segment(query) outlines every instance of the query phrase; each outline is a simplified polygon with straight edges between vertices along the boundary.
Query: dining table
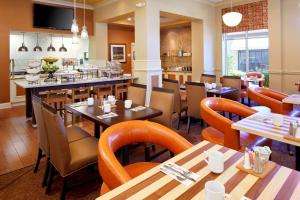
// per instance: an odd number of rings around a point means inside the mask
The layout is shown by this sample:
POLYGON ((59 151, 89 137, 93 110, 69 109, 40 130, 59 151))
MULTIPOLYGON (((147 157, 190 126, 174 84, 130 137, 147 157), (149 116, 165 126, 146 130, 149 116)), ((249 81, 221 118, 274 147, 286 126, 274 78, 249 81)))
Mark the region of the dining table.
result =
POLYGON ((82 117, 91 121, 94 123, 94 136, 98 138, 100 137, 100 126, 105 129, 113 125, 124 121, 135 120, 147 120, 162 115, 162 111, 149 107, 142 106, 144 108, 135 112, 133 108, 135 108, 142 105, 132 104, 132 109, 127 109, 124 105, 124 101, 120 100, 117 100, 115 105, 112 105, 111 112, 117 114, 117 116, 105 118, 101 118, 101 115, 105 114, 101 104, 101 100, 95 100, 93 106, 88 106, 87 101, 70 104, 65 105, 66 110, 76 115, 82 116, 82 117))
MULTIPOLYGON (((295 154, 296 158, 296 170, 300 171, 300 142, 299 142, 295 140, 287 139, 286 135, 289 135, 289 130, 291 121, 292 122, 300 122, 300 118, 296 117, 286 116, 288 115, 282 115, 283 118, 283 122, 282 126, 277 126, 273 125, 272 120, 272 115, 275 113, 267 114, 255 113, 255 114, 234 123, 231 126, 233 129, 245 132, 262 137, 267 138, 284 143, 292 145, 294 145, 296 150, 295 154)), ((281 115, 282 114, 275 114, 277 115, 281 115)))
POLYGON ((151 200, 158 199, 166 200, 175 199, 181 200, 192 199, 194 200, 205 199, 205 182, 213 180, 217 181, 225 186, 225 192, 230 195, 232 200, 249 199, 300 199, 300 173, 292 169, 276 164, 274 168, 264 177, 260 178, 249 173, 239 170, 236 166, 243 161, 243 154, 235 150, 231 149, 206 141, 202 141, 196 145, 142 174, 134 178, 122 185, 99 197, 95 200, 118 199, 128 199, 132 200, 141 199, 151 200), (199 177, 196 181, 188 185, 182 184, 168 175, 160 171, 160 168, 168 163, 174 163, 192 172, 196 173, 199 177), (210 171, 205 161, 205 152, 216 150, 223 153, 224 157, 224 170, 221 174, 216 174, 210 171))
POLYGON ((296 105, 300 105, 300 94, 294 94, 290 95, 283 99, 282 102, 284 103, 296 105))

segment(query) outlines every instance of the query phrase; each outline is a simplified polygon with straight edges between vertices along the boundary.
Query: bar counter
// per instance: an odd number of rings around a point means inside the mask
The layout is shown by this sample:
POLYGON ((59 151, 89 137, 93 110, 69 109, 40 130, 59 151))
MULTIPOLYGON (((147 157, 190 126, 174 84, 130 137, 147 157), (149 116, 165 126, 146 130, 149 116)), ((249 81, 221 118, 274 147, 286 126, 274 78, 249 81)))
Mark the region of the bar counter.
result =
POLYGON ((30 83, 24 79, 15 80, 14 83, 19 86, 25 89, 26 94, 26 116, 27 120, 32 119, 32 124, 35 125, 35 120, 32 107, 32 95, 38 95, 40 92, 45 91, 52 90, 65 89, 69 89, 79 87, 87 87, 100 85, 111 84, 124 83, 134 79, 133 77, 129 77, 125 76, 127 77, 122 77, 108 78, 104 77, 98 78, 85 79, 73 81, 63 81, 59 80, 50 82, 46 82, 42 79, 41 79, 36 83, 30 83))

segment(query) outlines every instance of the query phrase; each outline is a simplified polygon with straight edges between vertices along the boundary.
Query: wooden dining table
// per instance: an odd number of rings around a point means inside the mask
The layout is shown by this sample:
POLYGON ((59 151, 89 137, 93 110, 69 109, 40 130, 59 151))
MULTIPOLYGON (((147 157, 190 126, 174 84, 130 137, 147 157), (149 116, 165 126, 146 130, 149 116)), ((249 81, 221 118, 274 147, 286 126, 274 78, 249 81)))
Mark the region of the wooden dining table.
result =
POLYGON ((296 105, 300 105, 300 94, 294 94, 290 95, 282 100, 283 103, 291 104, 296 105))
MULTIPOLYGON (((68 104, 65 106, 66 110, 72 113, 82 116, 82 117, 91 121, 94 123, 94 136, 98 138, 100 137, 100 126, 105 129, 113 125, 124 121, 135 120, 146 120, 162 115, 162 111, 146 106, 144 110, 137 111, 133 111, 130 109, 126 109, 124 105, 124 101, 119 100, 115 103, 117 104, 111 108, 111 112, 118 114, 118 116, 110 118, 100 119, 99 116, 105 114, 103 110, 100 105, 101 104, 100 100, 95 100, 94 105, 89 107, 86 102, 81 102, 73 104, 68 104)), ((132 107, 141 106, 133 104, 132 107)))
POLYGON ((144 173, 98 198, 96 200, 117 199, 129 199, 133 200, 142 199, 150 200, 159 199, 165 200, 176 199, 181 200, 192 199, 197 200, 206 198, 204 189, 206 181, 214 180, 224 184, 226 192, 230 194, 232 200, 240 200, 242 196, 252 199, 261 199, 265 200, 272 199, 300 199, 300 173, 294 170, 276 164, 275 168, 267 174, 264 178, 260 178, 242 171, 235 166, 243 160, 243 154, 231 149, 205 141, 198 144, 168 160, 160 165, 144 173), (196 182, 189 185, 184 185, 165 174, 160 171, 160 167, 164 164, 171 162, 175 163, 201 176, 196 182), (204 151, 210 151, 217 150, 224 153, 224 171, 220 174, 211 173, 204 160, 205 156, 204 151))
POLYGON ((267 138, 288 144, 294 145, 296 150, 295 157, 296 155, 296 170, 300 171, 300 142, 294 141, 295 140, 286 139, 285 136, 289 134, 289 128, 290 122, 300 122, 300 118, 296 117, 291 117, 286 115, 282 115, 284 121, 282 126, 278 127, 273 125, 272 123, 271 116, 267 115, 265 115, 268 120, 257 120, 257 116, 265 116, 259 113, 255 114, 234 123, 231 126, 233 129, 253 134, 258 136, 267 138))

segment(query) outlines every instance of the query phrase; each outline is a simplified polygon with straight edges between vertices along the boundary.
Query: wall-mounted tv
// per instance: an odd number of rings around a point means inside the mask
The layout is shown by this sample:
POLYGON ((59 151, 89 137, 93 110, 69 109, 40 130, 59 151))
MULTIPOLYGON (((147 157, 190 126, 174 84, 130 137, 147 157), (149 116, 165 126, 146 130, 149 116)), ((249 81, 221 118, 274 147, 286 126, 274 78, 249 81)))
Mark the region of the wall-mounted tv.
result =
POLYGON ((55 30, 70 30, 71 28, 74 12, 75 11, 71 8, 61 7, 52 6, 41 4, 36 4, 36 2, 33 6, 33 26, 36 28, 57 29, 55 30))

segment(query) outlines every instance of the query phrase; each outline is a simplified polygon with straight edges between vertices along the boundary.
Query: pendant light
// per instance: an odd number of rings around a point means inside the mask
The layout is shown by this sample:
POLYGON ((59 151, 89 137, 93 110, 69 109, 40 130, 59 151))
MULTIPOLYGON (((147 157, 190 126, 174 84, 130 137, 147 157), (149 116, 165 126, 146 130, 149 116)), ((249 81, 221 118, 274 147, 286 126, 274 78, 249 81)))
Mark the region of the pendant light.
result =
POLYGON ((232 0, 231 1, 231 11, 227 13, 226 13, 222 16, 223 20, 223 21, 227 26, 232 27, 236 26, 241 23, 242 18, 242 14, 238 12, 233 12, 232 9, 232 0))
POLYGON ((25 46, 24 41, 24 37, 25 33, 23 31, 22 35, 23 33, 23 40, 22 44, 18 49, 19 52, 28 52, 28 48, 25 46))
POLYGON ((78 44, 79 43, 79 39, 77 33, 73 33, 72 42, 72 44, 78 44))
POLYGON ((62 36, 62 45, 59 49, 60 52, 67 52, 67 49, 64 45, 63 38, 64 40, 63 34, 62 36))
POLYGON ((41 46, 39 44, 39 34, 37 32, 36 36, 37 35, 36 39, 37 37, 36 45, 33 50, 33 51, 37 52, 35 51, 40 51, 41 53, 42 49, 41 46))
POLYGON ((76 0, 74 0, 74 15, 73 22, 71 28, 71 32, 74 33, 78 33, 79 31, 79 30, 76 18, 76 0))
POLYGON ((51 36, 51 40, 50 45, 47 49, 47 51, 55 51, 57 50, 53 47, 52 42, 52 34, 51 36))
POLYGON ((82 39, 88 39, 89 35, 88 37, 88 33, 87 28, 85 24, 86 14, 85 4, 85 0, 84 1, 84 26, 82 27, 81 36, 82 39))

